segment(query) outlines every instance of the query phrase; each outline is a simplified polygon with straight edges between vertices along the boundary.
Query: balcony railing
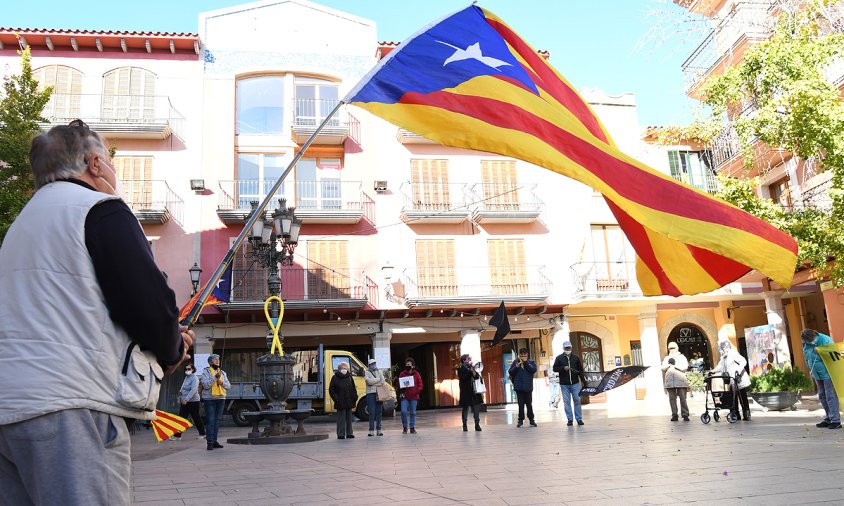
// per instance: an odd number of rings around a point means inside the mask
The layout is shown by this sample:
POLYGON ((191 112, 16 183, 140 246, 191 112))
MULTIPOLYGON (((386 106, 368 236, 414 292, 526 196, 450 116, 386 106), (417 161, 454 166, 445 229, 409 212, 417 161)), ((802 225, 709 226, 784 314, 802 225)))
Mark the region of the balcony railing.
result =
MULTIPOLYGON (((361 269, 299 268, 281 267, 279 274, 282 282, 281 295, 286 307, 362 307, 368 302, 375 302, 377 295, 377 286, 361 269)), ((233 269, 231 303, 236 304, 249 304, 263 306, 263 302, 269 295, 267 284, 267 268, 253 267, 249 269, 233 269)))
POLYGON ((703 173, 694 175, 692 180, 688 174, 671 175, 673 178, 686 184, 703 191, 713 194, 717 191, 718 184, 715 176, 709 169, 704 169, 703 173))
POLYGON ((765 39, 771 34, 768 11, 772 1, 738 1, 736 7, 725 17, 716 26, 693 52, 681 66, 683 73, 687 92, 693 88, 721 59, 730 54, 742 38, 755 39, 765 39))
POLYGON ((152 224, 164 224, 172 217, 180 226, 183 222, 184 201, 174 192, 170 188, 166 181, 160 180, 122 180, 124 196, 127 203, 141 223, 152 224))
MULTIPOLYGON (((297 142, 304 142, 316 129, 327 116, 332 112, 340 100, 331 100, 296 98, 293 102, 293 118, 292 129, 297 142)), ((328 144, 340 144, 349 136, 349 121, 347 113, 342 106, 321 130, 315 143, 328 144)))
POLYGON ((504 266, 470 267, 444 267, 410 268, 404 270, 402 274, 405 304, 410 306, 449 304, 458 299, 461 303, 490 303, 503 300, 514 302, 541 302, 551 294, 552 283, 545 273, 545 266, 508 265, 504 266))
POLYGON ((574 294, 574 299, 593 298, 610 298, 643 296, 636 279, 635 262, 581 262, 571 266, 574 294))
POLYGON ((472 199, 475 203, 474 216, 479 223, 492 222, 529 222, 537 219, 542 210, 543 203, 535 193, 536 184, 522 185, 506 183, 477 183, 470 188, 472 199))
POLYGON ((89 94, 69 94, 53 93, 42 114, 51 125, 66 124, 75 119, 82 119, 94 130, 107 136, 134 138, 167 138, 172 134, 182 137, 186 121, 183 115, 174 108, 167 96, 89 94))
POLYGON ((823 174, 815 178, 825 178, 825 181, 822 182, 802 191, 802 203, 803 207, 828 212, 832 210, 832 199, 829 192, 832 188, 832 180, 831 175, 823 174))
POLYGON ((437 181, 425 181, 423 182, 406 182, 401 185, 399 190, 403 197, 402 219, 407 222, 426 223, 432 222, 447 223, 460 223, 469 217, 471 211, 467 203, 472 202, 470 197, 471 191, 465 183, 452 183, 437 181))
MULTIPOLYGON (((286 197, 289 205, 296 205, 296 215, 306 223, 358 223, 362 217, 374 214, 372 207, 372 200, 362 191, 362 181, 323 180, 319 181, 295 181, 291 183, 284 183, 273 198, 286 197)), ((243 221, 251 211, 251 201, 262 201, 275 184, 276 180, 224 180, 219 182, 220 190, 217 214, 227 223, 233 223, 243 221)))

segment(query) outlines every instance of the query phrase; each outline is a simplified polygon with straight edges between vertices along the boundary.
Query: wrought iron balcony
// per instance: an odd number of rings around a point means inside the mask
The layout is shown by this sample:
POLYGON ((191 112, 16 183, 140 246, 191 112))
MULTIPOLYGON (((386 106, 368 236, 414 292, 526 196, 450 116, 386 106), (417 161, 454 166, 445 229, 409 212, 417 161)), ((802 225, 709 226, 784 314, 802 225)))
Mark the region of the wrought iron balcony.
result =
MULTIPOLYGON (((316 131, 316 129, 338 104, 340 100, 328 100, 301 98, 296 98, 293 102, 293 117, 292 128, 294 140, 301 145, 316 131)), ((319 133, 313 143, 320 144, 342 144, 349 135, 350 128, 348 115, 343 105, 319 133)))
POLYGON ((527 223, 535 221, 541 214, 543 203, 535 193, 536 184, 523 185, 504 183, 477 183, 470 188, 473 199, 477 204, 474 210, 474 220, 478 223, 527 223))
POLYGON ((771 33, 769 18, 770 1, 744 1, 740 0, 729 14, 723 18, 686 60, 682 65, 682 69, 687 93, 697 86, 715 67, 727 58, 731 57, 741 41, 763 40, 768 38, 771 33))
MULTIPOLYGON (((322 180, 323 181, 296 181, 284 184, 274 197, 278 198, 285 197, 290 205, 296 205, 296 216, 306 223, 354 224, 359 222, 364 216, 374 222, 374 202, 363 192, 361 181, 322 180)), ((276 180, 224 180, 219 182, 220 194, 217 213, 221 220, 228 224, 244 222, 251 213, 251 201, 261 201, 272 188, 276 180)))
POLYGON ((571 265, 574 295, 575 300, 590 298, 612 298, 639 297, 643 295, 637 283, 636 276, 635 262, 582 262, 571 265))
POLYGON ((832 211, 832 199, 829 192, 832 188, 832 180, 831 173, 825 172, 810 180, 804 187, 802 191, 802 207, 828 212, 832 211))
POLYGON ((502 300, 509 303, 539 303, 545 301, 551 292, 552 283, 545 273, 545 266, 507 265, 509 266, 409 268, 404 270, 401 277, 404 292, 401 294, 407 307, 452 305, 457 304, 489 304, 498 303, 502 300))
POLYGON ((139 221, 144 224, 164 224, 172 217, 180 226, 183 222, 184 201, 174 192, 170 188, 166 181, 160 180, 121 180, 124 190, 125 200, 139 221))
POLYGON ((686 184, 703 191, 713 194, 717 191, 718 184, 715 176, 710 170, 705 170, 702 175, 694 175, 694 179, 690 178, 689 174, 672 175, 673 178, 686 184))
POLYGON ((53 93, 41 116, 48 120, 49 126, 66 124, 75 119, 81 119, 94 130, 104 136, 112 138, 164 139, 173 134, 181 138, 186 122, 185 117, 175 109, 167 96, 88 94, 69 94, 53 93))
POLYGON ((468 219, 471 213, 468 203, 472 201, 470 197, 471 192, 465 183, 452 183, 437 181, 425 181, 423 182, 406 182, 401 185, 399 190, 403 197, 403 206, 401 212, 401 219, 408 223, 460 223, 468 219))
MULTIPOLYGON (((279 273, 282 282, 281 297, 285 302, 285 308, 362 308, 368 303, 376 301, 378 287, 361 269, 343 269, 286 267, 282 266, 279 273)), ((263 309, 263 302, 269 295, 267 284, 267 269, 255 266, 249 269, 233 269, 231 302, 222 308, 227 309, 235 309, 248 310, 263 309)))

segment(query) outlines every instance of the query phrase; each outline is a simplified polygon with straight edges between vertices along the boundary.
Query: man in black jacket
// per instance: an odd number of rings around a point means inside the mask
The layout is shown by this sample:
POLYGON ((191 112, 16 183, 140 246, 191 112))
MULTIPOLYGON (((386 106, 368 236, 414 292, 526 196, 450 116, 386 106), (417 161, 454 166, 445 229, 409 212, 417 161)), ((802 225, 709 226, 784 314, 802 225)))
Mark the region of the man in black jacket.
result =
POLYGON ((559 374, 560 385, 563 397, 564 410, 566 414, 568 427, 573 425, 573 419, 576 419, 578 426, 583 425, 580 395, 581 386, 580 382, 586 383, 581 359, 576 355, 572 354, 572 343, 566 340, 563 345, 564 353, 556 357, 553 367, 553 371, 559 374), (572 411, 572 400, 574 404, 574 417, 572 411))
POLYGON ((532 405, 533 377, 537 370, 537 366, 533 360, 529 360, 529 356, 527 348, 521 348, 519 351, 519 358, 513 362, 509 370, 510 377, 517 395, 518 405, 518 422, 517 427, 522 428, 525 417, 525 406, 527 406, 527 416, 532 427, 536 427, 532 405))

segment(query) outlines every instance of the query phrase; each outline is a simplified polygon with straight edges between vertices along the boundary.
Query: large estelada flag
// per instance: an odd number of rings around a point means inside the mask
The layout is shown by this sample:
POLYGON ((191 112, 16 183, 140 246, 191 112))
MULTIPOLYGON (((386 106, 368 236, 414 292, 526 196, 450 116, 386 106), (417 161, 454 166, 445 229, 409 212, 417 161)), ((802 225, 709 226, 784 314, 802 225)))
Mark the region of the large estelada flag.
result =
MULTIPOLYGON (((203 305, 203 307, 216 305, 230 302, 232 275, 232 265, 230 264, 221 277, 208 299, 203 305)), ((204 284, 197 292, 183 307, 180 312, 179 321, 183 321, 188 315, 196 302, 205 288, 204 284)))
POLYGON ((754 268, 786 288, 791 284, 797 256, 797 244, 791 237, 769 224, 722 201, 679 182, 639 162, 620 151, 592 110, 564 78, 500 19, 488 11, 473 5, 424 28, 389 53, 344 99, 403 128, 442 144, 500 154, 520 159, 580 181, 602 193, 637 254, 637 279, 645 295, 676 295, 708 292, 735 280, 754 268))
POLYGON ((625 384, 646 370, 649 366, 627 366, 614 369, 604 374, 600 382, 594 386, 584 386, 580 392, 580 396, 588 396, 601 394, 625 384))

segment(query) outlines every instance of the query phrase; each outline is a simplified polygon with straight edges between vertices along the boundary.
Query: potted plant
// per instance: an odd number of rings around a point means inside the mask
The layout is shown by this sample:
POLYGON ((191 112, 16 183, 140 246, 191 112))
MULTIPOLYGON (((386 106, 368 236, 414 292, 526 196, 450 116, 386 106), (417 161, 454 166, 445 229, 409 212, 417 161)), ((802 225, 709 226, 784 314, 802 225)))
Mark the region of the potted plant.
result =
POLYGON ((750 396, 759 404, 771 410, 778 410, 793 409, 799 398, 800 390, 810 390, 814 388, 814 383, 806 373, 799 369, 793 368, 789 365, 779 367, 773 367, 763 374, 751 376, 750 396))

